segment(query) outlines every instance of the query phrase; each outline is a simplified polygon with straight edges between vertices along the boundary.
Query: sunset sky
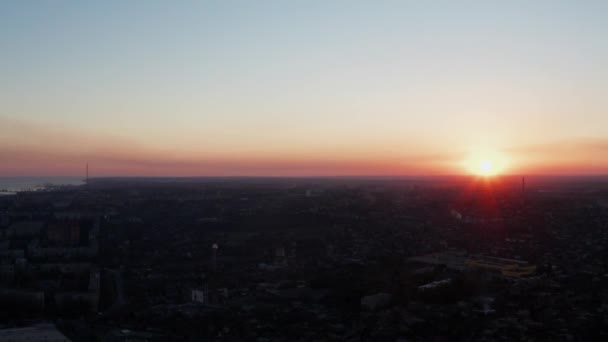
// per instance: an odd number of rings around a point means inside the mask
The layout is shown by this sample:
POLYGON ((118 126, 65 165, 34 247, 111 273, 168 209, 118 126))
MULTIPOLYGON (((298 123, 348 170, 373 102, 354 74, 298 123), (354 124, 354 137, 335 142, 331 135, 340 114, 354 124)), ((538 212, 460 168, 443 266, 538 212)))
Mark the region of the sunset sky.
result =
POLYGON ((258 175, 279 176, 466 174, 469 161, 487 158, 504 162, 504 174, 608 174, 608 1, 117 1, 0 1, 0 175, 81 175, 88 160, 93 176, 159 176, 258 175))

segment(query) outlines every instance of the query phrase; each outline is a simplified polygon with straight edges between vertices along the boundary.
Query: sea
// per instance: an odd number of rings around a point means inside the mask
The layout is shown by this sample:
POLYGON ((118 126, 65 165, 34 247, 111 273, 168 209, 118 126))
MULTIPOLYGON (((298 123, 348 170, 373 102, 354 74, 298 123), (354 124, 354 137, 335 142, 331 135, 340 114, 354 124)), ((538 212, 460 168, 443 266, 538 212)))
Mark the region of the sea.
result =
POLYGON ((74 186, 83 185, 84 183, 83 177, 0 177, 0 195, 8 195, 23 191, 33 191, 46 189, 59 186, 74 186))

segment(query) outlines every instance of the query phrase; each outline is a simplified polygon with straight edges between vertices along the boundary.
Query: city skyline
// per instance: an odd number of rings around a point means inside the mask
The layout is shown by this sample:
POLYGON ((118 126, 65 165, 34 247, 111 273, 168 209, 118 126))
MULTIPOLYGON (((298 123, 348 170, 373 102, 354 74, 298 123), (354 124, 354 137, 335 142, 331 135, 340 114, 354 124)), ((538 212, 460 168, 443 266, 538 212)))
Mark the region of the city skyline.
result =
POLYGON ((501 174, 608 174, 608 101, 603 97, 608 71, 603 65, 608 58, 608 24, 604 19, 608 4, 600 1, 571 2, 539 1, 438 3, 396 2, 239 2, 7 2, 0 4, 0 43, 4 48, 0 64, 0 176, 31 175, 80 175, 89 161, 93 176, 297 176, 470 174, 470 165, 488 159, 503 164, 501 174))

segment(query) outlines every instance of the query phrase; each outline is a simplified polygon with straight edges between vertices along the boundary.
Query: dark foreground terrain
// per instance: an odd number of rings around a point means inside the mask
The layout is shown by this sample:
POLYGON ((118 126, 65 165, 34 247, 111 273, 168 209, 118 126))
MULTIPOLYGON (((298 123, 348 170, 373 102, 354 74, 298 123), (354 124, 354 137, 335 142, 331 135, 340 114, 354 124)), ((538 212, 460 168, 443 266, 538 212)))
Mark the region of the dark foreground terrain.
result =
POLYGON ((524 187, 520 178, 475 179, 461 178, 280 179, 96 179, 81 187, 61 187, 0 197, 0 340, 46 337, 49 341, 399 341, 608 341, 608 183, 606 178, 528 177, 524 187))

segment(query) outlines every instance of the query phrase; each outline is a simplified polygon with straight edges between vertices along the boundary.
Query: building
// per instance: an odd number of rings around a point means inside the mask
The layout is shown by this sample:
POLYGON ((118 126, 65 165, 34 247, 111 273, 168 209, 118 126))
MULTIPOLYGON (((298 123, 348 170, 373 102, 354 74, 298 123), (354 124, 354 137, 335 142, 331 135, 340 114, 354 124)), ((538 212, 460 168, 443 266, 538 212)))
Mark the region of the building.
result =
POLYGON ((203 304, 205 303, 205 293, 203 289, 193 289, 191 292, 191 299, 193 302, 197 302, 203 304))
POLYGON ((20 328, 0 329, 0 340, 7 342, 70 342, 70 340, 64 335, 52 324, 39 324, 33 326, 20 328))
POLYGON ((13 236, 20 238, 27 237, 31 237, 39 235, 42 230, 44 226, 44 223, 37 221, 23 221, 12 224, 9 228, 10 232, 13 236))
POLYGON ((67 246, 77 246, 80 242, 80 226, 78 222, 72 221, 66 222, 57 222, 50 224, 47 228, 47 238, 52 245, 67 246))

